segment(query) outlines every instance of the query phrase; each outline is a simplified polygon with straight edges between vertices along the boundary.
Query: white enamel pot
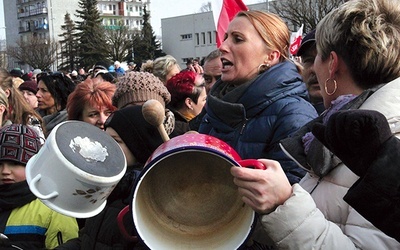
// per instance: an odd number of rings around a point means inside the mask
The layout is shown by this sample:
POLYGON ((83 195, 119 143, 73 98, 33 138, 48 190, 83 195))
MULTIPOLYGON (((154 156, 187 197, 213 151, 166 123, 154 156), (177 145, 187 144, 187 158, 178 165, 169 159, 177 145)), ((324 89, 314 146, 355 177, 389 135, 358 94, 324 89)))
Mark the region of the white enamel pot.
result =
POLYGON ((90 124, 79 121, 67 121, 59 124, 52 130, 45 143, 37 154, 28 161, 26 168, 26 178, 31 191, 37 197, 47 206, 56 211, 69 216, 79 218, 86 218, 94 216, 101 212, 106 204, 106 199, 122 177, 126 171, 126 162, 125 157, 120 147, 113 138, 98 128, 90 124))

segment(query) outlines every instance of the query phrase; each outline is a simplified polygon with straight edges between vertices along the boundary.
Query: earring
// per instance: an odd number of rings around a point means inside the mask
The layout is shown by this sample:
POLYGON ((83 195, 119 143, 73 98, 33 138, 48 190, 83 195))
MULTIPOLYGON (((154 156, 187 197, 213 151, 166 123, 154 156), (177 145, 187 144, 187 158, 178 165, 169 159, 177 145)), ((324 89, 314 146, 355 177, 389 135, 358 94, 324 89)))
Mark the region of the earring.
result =
POLYGON ((261 74, 263 73, 271 67, 270 64, 266 63, 268 64, 263 64, 265 63, 261 64, 258 66, 258 73, 261 74))
POLYGON ((328 78, 325 82, 325 84, 324 88, 327 95, 330 96, 334 94, 336 92, 337 88, 337 81, 333 79, 328 78), (328 88, 327 85, 330 80, 331 82, 331 79, 334 85, 334 88, 332 92, 328 92, 328 88))

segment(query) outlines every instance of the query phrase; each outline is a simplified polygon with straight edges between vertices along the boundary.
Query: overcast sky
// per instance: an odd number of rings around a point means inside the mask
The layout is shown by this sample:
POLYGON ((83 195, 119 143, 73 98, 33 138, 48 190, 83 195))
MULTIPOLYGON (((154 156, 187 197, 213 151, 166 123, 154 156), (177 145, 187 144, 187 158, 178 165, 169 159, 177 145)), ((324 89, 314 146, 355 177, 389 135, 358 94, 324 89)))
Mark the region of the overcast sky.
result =
MULTIPOLYGON (((170 17, 186 15, 190 14, 199 13, 202 5, 208 2, 213 1, 211 0, 174 0, 170 1, 162 0, 151 0, 150 6, 151 16, 151 23, 153 30, 157 35, 161 35, 161 19, 170 17)), ((266 0, 243 0, 243 3, 247 5, 250 4, 258 3, 262 2, 266 2, 266 0)))
MULTIPOLYGON (((161 35, 161 19, 171 17, 199 13, 202 5, 213 0, 174 0, 170 1, 162 0, 151 0, 150 4, 151 18, 151 24, 156 35, 161 35)), ((3 0, 0 0, 0 39, 4 39, 5 35, 4 22, 3 0)), ((265 0, 242 0, 247 5, 261 2, 265 2, 265 0)), ((5 1, 11 1, 7 0, 5 1)))

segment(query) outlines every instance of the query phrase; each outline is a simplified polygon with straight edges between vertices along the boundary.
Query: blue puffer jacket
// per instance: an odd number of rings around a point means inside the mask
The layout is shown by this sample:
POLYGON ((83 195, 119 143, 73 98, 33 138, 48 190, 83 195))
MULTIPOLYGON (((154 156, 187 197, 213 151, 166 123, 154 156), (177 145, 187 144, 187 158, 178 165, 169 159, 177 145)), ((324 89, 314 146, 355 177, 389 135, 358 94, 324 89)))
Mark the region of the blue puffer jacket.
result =
POLYGON ((279 161, 287 175, 291 183, 297 183, 306 173, 283 153, 278 144, 280 140, 286 138, 308 122, 317 117, 317 113, 313 106, 307 101, 307 90, 293 62, 286 61, 272 67, 248 83, 228 91, 229 85, 220 81, 214 85, 208 97, 206 107, 207 113, 204 117, 199 129, 200 133, 209 134, 226 142, 235 149, 243 159, 250 159, 266 158, 279 161))

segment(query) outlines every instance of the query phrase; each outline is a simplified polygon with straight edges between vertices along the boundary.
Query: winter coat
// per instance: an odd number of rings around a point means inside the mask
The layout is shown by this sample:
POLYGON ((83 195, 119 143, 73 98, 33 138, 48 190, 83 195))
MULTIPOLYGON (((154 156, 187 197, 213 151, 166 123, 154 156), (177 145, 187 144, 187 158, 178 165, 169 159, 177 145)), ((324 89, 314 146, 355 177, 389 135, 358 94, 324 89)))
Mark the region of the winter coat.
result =
MULTIPOLYGON (((346 203, 343 199, 348 190, 359 178, 324 147, 315 139, 315 145, 311 146, 309 154, 314 156, 306 159, 299 136, 282 141, 282 146, 293 159, 305 168, 310 166, 309 171, 299 184, 294 184, 292 196, 272 213, 262 216, 262 224, 269 237, 273 240, 279 249, 295 249, 300 246, 304 249, 400 249, 400 243, 380 231, 354 209, 346 203), (290 218, 290 223, 285 222, 290 218)), ((375 91, 366 91, 347 105, 342 109, 356 108, 377 110, 387 117, 400 116, 400 104, 398 100, 400 95, 400 78, 389 83, 375 91)), ((311 127, 312 122, 299 131, 299 135, 311 127)))
POLYGON ((189 122, 178 112, 175 110, 171 108, 170 107, 170 111, 173 112, 175 119, 174 133, 173 135, 181 135, 191 130, 189 122))
POLYGON ((250 82, 228 91, 231 86, 218 80, 209 93, 206 105, 206 113, 199 128, 199 132, 216 137, 226 142, 237 151, 241 158, 267 158, 276 160, 280 162, 291 183, 296 183, 304 176, 305 171, 301 169, 284 154, 278 145, 279 141, 290 135, 317 116, 316 110, 307 100, 307 90, 294 64, 287 61, 276 65, 258 76, 250 82))
POLYGON ((4 228, 3 233, 10 239, 12 244, 23 249, 52 249, 60 244, 78 236, 78 226, 75 218, 69 217, 61 214, 51 209, 45 205, 30 192, 27 182, 23 181, 18 183, 2 185, 0 187, 0 215, 2 223, 6 221, 6 224, 0 225, 0 228, 4 228), (2 217, 5 215, 7 218, 2 217))

